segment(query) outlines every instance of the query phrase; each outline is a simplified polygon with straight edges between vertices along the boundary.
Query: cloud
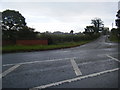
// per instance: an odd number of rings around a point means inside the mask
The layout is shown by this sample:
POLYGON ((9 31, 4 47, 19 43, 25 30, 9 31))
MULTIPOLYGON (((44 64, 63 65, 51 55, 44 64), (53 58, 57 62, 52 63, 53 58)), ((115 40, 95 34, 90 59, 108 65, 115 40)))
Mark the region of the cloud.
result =
POLYGON ((104 21, 106 26, 110 26, 111 23, 114 22, 117 11, 117 2, 45 2, 47 3, 43 2, 2 2, 2 7, 0 7, 1 12, 2 11, 6 9, 12 9, 20 12, 26 19, 27 24, 28 22, 29 27, 30 25, 35 27, 37 29, 35 30, 40 30, 40 26, 42 29, 42 31, 48 30, 48 31, 52 30, 52 31, 57 29, 58 30, 63 31, 73 29, 75 29, 77 33, 78 29, 75 28, 82 28, 82 30, 87 26, 85 25, 90 25, 91 21, 91 19, 96 18, 94 17, 98 17, 100 18, 104 21))

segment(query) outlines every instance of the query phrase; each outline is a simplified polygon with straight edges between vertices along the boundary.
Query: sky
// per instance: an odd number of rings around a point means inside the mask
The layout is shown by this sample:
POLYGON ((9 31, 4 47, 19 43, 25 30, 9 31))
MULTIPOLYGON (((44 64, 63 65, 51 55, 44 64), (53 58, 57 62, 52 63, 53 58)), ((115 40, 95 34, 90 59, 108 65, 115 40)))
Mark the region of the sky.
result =
POLYGON ((92 0, 88 2, 88 0, 79 1, 77 0, 62 0, 58 2, 59 1, 51 0, 50 1, 46 0, 42 1, 38 0, 33 0, 28 2, 28 0, 27 1, 23 0, 11 0, 13 1, 7 0, 5 0, 0 3, 0 11, 3 11, 7 9, 14 10, 18 11, 25 17, 27 25, 30 27, 35 28, 35 31, 43 32, 47 31, 52 32, 57 31, 66 32, 70 32, 72 29, 75 33, 79 32, 83 32, 85 27, 89 25, 93 25, 91 23, 91 19, 93 19, 97 17, 102 19, 101 20, 104 22, 104 26, 107 27, 112 28, 112 24, 113 22, 113 27, 116 27, 115 24, 116 15, 118 10, 118 0, 100 0, 99 2, 95 2, 95 0, 92 0))

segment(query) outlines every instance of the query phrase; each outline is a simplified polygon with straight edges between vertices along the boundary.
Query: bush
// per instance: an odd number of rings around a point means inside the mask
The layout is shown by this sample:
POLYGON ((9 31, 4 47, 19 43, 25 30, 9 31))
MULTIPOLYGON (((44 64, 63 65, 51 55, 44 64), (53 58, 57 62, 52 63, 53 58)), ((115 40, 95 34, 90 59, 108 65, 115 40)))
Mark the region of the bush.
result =
POLYGON ((110 40, 116 42, 120 42, 120 29, 118 27, 117 29, 113 28, 111 31, 110 36, 110 40))

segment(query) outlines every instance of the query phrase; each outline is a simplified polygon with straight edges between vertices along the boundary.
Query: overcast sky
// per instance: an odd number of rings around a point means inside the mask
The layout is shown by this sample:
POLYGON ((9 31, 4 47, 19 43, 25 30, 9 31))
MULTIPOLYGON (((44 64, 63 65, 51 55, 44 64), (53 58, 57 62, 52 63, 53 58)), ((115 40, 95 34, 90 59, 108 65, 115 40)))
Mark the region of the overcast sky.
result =
MULTIPOLYGON (((20 12, 26 19, 27 25, 31 27, 35 28, 36 31, 43 32, 48 31, 53 32, 55 31, 70 32, 70 30, 73 30, 75 32, 80 32, 84 31, 84 29, 87 25, 91 25, 91 19, 93 19, 96 17, 97 17, 101 18, 105 25, 105 27, 109 27, 110 28, 112 27, 112 23, 114 23, 114 28, 115 26, 115 24, 116 14, 118 10, 118 4, 117 0, 114 2, 77 2, 35 2, 37 1, 33 2, 8 2, 8 0, 3 1, 0 6, 0 11, 3 11, 7 9, 15 10, 20 12)), ((17 0, 19 1, 21 0, 17 0)))

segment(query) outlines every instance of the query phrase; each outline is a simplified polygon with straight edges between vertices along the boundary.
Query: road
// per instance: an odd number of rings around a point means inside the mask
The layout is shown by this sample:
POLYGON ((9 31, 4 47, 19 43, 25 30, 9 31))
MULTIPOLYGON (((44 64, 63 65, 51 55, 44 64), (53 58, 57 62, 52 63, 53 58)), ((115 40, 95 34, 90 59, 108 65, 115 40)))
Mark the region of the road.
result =
POLYGON ((78 47, 63 49, 57 50, 43 51, 29 52, 19 53, 15 53, 3 54, 2 59, 3 60, 2 65, 3 68, 2 77, 1 77, 3 81, 2 82, 3 88, 30 88, 30 90, 32 90, 35 88, 41 89, 42 88, 118 88, 118 79, 119 67, 118 65, 120 62, 118 58, 118 45, 117 43, 113 43, 108 40, 107 36, 101 36, 100 38, 92 42, 78 47))

